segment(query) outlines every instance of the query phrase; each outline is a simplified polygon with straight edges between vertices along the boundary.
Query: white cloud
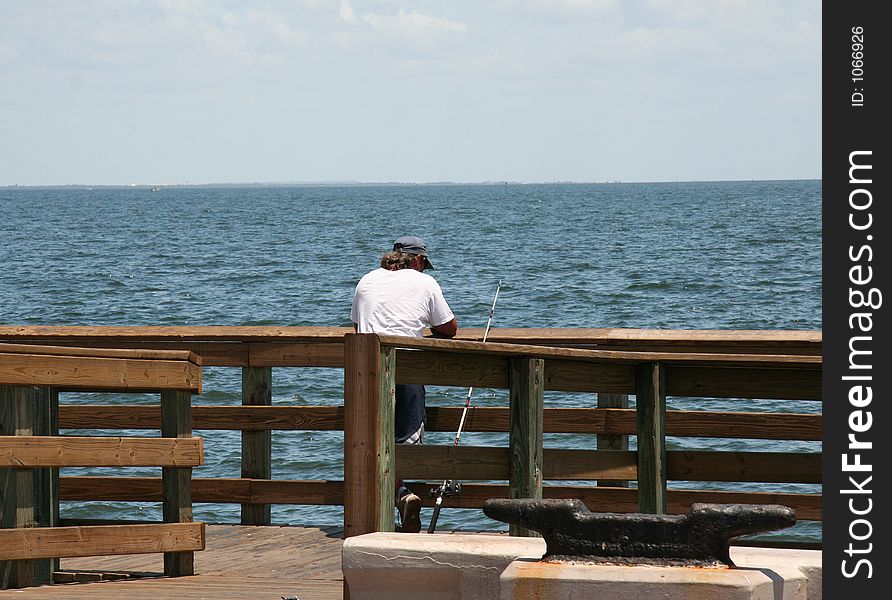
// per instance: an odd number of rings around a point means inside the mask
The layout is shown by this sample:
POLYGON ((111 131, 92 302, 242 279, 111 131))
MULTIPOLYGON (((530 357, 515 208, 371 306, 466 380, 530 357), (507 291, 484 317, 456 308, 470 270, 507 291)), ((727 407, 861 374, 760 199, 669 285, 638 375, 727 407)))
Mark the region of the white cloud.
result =
POLYGON ((233 60, 242 65, 249 66, 256 64, 256 57, 247 47, 247 42, 241 32, 231 27, 222 27, 212 24, 207 24, 201 27, 201 36, 206 48, 214 54, 229 60, 233 60))
POLYGON ((501 4, 512 10, 522 9, 542 13, 551 13, 560 14, 601 12, 615 9, 619 0, 502 0, 501 4))
POLYGON ((692 23, 711 23, 721 25, 723 29, 737 29, 746 24, 778 18, 783 14, 782 8, 773 0, 647 0, 646 5, 650 12, 656 14, 669 21, 692 23))
POLYGON ((371 13, 363 15, 362 19, 376 30, 389 34, 408 36, 426 35, 432 32, 465 32, 469 29, 466 23, 428 15, 413 11, 408 13, 402 7, 396 15, 383 15, 371 13))
POLYGON ((253 34, 261 39, 268 39, 288 47, 306 44, 309 37, 307 33, 289 24, 281 15, 269 10, 263 11, 250 11, 247 15, 248 22, 257 29, 253 34))
POLYGON ((402 7, 378 6, 368 7, 358 10, 347 0, 341 0, 338 13, 340 26, 321 34, 317 40, 321 45, 332 44, 332 48, 342 54, 347 53, 354 55, 353 64, 360 63, 364 65, 362 72, 367 74, 382 70, 392 74, 399 72, 422 72, 432 67, 428 61, 441 61, 445 57, 460 59, 460 53, 456 51, 466 42, 470 27, 466 21, 450 18, 416 10, 408 11, 402 7))
POLYGON ((358 21, 355 12, 350 3, 349 0, 341 0, 339 8, 339 14, 340 18, 346 22, 351 23, 357 23, 358 21))
POLYGON ((180 15, 192 17, 201 17, 214 9, 213 5, 209 5, 206 0, 159 0, 158 5, 166 14, 180 15))

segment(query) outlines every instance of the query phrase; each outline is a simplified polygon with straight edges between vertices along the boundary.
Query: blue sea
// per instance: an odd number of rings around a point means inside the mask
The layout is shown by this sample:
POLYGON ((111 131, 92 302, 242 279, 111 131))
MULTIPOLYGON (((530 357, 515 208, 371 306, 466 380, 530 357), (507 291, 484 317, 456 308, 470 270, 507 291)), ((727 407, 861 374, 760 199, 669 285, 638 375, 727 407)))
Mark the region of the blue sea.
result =
MULTIPOLYGON (((613 327, 673 329, 821 329, 821 182, 817 180, 572 184, 218 186, 125 187, 0 188, 0 323, 14 325, 348 325, 353 287, 397 237, 409 234, 426 239, 437 279, 462 326, 484 328, 498 280, 503 281, 493 327, 613 327)), ((274 479, 342 479, 342 435, 338 432, 274 432, 274 479)), ((324 405, 342 403, 342 373, 336 369, 274 369, 274 404, 324 405)), ((239 432, 197 431, 206 441, 206 465, 195 470, 195 477, 239 477, 239 432)), ((157 503, 62 503, 63 518, 160 519, 157 503)), ((820 412, 819 403, 669 398, 670 408, 767 411, 820 412)), ((670 448, 781 451, 819 451, 820 443, 672 438, 670 448)), ((240 369, 208 368, 204 372, 205 393, 195 399, 196 404, 240 404, 240 369)), ((340 525, 343 511, 337 507, 274 506, 275 523, 340 525)), ((443 510, 439 528, 501 529, 478 510, 443 510)), ((194 505, 197 520, 238 523, 239 505, 194 505)), ((62 403, 154 402, 153 397, 66 393, 62 403)), ((466 389, 430 387, 430 405, 463 405, 466 389)), ((550 434, 545 446, 594 448, 593 436, 550 434)), ((592 406, 594 395, 547 393, 547 406, 592 406)), ((462 445, 506 444, 505 435, 466 432, 462 445)), ((478 405, 505 405, 505 391, 476 389, 473 402, 478 405)), ((783 534, 794 539, 819 539, 820 524, 806 522, 783 534)), ((815 485, 750 485, 746 489, 815 492, 815 485)), ((449 443, 452 433, 430 433, 426 443, 449 443)), ((120 469, 120 475, 159 475, 154 469, 120 469)), ((67 469, 62 474, 110 474, 109 470, 67 469)), ((105 431, 77 431, 72 434, 109 434, 105 431)))

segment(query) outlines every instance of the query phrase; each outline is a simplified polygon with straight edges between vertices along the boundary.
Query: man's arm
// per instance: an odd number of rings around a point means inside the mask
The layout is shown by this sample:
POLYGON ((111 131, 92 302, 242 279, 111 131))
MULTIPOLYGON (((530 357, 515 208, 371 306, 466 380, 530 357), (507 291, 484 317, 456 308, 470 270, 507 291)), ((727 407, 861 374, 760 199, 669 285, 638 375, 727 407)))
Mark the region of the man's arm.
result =
POLYGON ((455 318, 441 325, 431 326, 431 330, 434 337, 441 338, 453 338, 457 333, 458 328, 457 321, 455 318))

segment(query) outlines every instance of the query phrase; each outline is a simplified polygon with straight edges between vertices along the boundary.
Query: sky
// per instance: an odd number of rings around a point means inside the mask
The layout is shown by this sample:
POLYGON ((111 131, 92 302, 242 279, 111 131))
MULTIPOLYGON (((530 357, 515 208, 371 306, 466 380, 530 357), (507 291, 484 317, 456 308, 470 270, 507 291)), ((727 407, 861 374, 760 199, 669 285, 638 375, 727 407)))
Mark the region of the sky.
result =
POLYGON ((181 0, 0 0, 0 185, 91 185, 325 182, 638 181, 800 179, 821 178, 821 3, 813 0, 463 0, 448 1, 272 0, 264 2, 181 0))

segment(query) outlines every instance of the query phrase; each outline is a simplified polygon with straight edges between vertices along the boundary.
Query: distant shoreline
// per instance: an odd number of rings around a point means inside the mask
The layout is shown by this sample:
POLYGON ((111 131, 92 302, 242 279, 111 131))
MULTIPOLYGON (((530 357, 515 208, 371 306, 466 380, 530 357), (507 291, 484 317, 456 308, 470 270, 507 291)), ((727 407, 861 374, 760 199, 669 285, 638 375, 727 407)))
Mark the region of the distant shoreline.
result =
POLYGON ((195 184, 190 183, 174 184, 67 184, 45 185, 27 185, 9 184, 0 186, 0 189, 79 189, 83 190, 98 189, 143 189, 151 191, 174 188, 180 189, 221 188, 286 188, 339 187, 425 187, 448 186, 516 186, 549 185, 600 185, 645 184, 729 183, 752 182, 776 182, 821 181, 821 178, 791 178, 785 179, 706 180, 644 181, 547 181, 531 182, 509 181, 456 182, 448 181, 418 182, 372 182, 350 181, 288 182, 249 183, 227 182, 195 184))

